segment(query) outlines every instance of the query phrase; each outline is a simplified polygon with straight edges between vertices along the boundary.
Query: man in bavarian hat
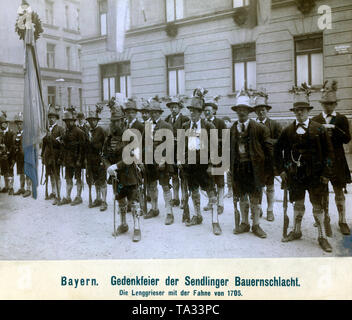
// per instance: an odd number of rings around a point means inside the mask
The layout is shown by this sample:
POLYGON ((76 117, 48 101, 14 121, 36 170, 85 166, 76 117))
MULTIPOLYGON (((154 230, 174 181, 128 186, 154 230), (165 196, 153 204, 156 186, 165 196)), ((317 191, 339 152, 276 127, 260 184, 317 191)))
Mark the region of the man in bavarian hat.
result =
MULTIPOLYGON (((328 82, 327 80, 322 87, 322 96, 320 102, 324 111, 311 119, 312 121, 316 121, 324 126, 331 141, 334 152, 335 159, 333 164, 332 175, 330 181, 333 187, 335 195, 335 201, 339 216, 339 224, 340 230, 343 235, 350 235, 350 230, 346 221, 346 211, 345 198, 343 190, 346 186, 346 184, 351 183, 351 176, 344 150, 344 144, 348 144, 351 140, 349 124, 347 117, 335 111, 337 104, 337 82, 333 81, 329 87, 328 82)), ((326 228, 327 236, 332 236, 329 213, 328 214, 329 198, 328 187, 325 194, 325 199, 324 214, 325 212, 324 223, 326 228)))
POLYGON ((61 186, 60 169, 61 165, 60 160, 61 154, 61 145, 59 141, 64 134, 65 130, 57 122, 60 117, 58 112, 60 108, 49 105, 48 116, 48 120, 49 124, 48 131, 45 137, 43 138, 41 155, 42 161, 45 167, 46 177, 46 184, 50 176, 52 191, 48 197, 44 200, 54 199, 53 205, 57 205, 61 200, 60 194, 61 186))
MULTIPOLYGON (((268 128, 270 133, 270 138, 274 146, 277 140, 281 134, 282 130, 280 124, 276 121, 268 117, 268 113, 272 108, 268 103, 268 96, 265 92, 259 91, 254 92, 255 98, 254 112, 256 113, 257 117, 256 121, 261 124, 262 124, 268 128)), ((265 184, 266 188, 267 208, 267 221, 274 221, 273 205, 275 200, 274 197, 275 193, 274 184, 275 173, 274 172, 274 162, 270 162, 265 164, 265 172, 267 176, 265 184)), ((262 201, 262 192, 261 197, 260 206, 262 201)), ((261 210, 261 216, 262 214, 262 207, 261 210)))
MULTIPOLYGON (((172 179, 173 195, 172 206, 180 206, 179 190, 181 184, 181 192, 182 200, 184 200, 186 189, 186 183, 182 173, 178 168, 176 164, 177 162, 177 130, 182 128, 183 124, 189 120, 188 116, 183 115, 181 111, 184 106, 185 97, 180 95, 166 98, 166 106, 170 109, 171 113, 164 120, 173 126, 174 140, 174 149, 175 161, 174 170, 171 177, 172 179)), ((181 204, 181 209, 183 206, 181 204)))
POLYGON ((308 190, 310 201, 313 207, 313 214, 318 230, 318 242, 322 249, 327 252, 331 252, 332 248, 327 239, 324 225, 323 200, 324 191, 331 175, 331 164, 333 160, 332 150, 327 137, 326 130, 322 125, 309 119, 309 113, 313 108, 309 102, 310 89, 306 87, 297 88, 293 87, 291 91, 294 95, 294 101, 293 106, 290 110, 295 114, 296 120, 283 130, 275 146, 275 158, 276 166, 284 184, 286 184, 289 192, 289 198, 290 202, 294 203, 294 225, 292 230, 284 241, 292 241, 302 238, 301 223, 305 210, 305 194, 308 190))
POLYGON ((83 131, 76 126, 76 120, 74 110, 70 108, 70 109, 65 111, 63 115, 63 121, 65 122, 66 130, 61 140, 61 146, 60 163, 62 163, 65 168, 66 190, 66 196, 60 201, 59 205, 72 204, 71 196, 73 185, 73 177, 76 179, 77 191, 76 197, 73 202, 73 204, 81 203, 81 195, 83 186, 82 183, 82 174, 81 172, 85 157, 84 153, 85 149, 85 137, 83 131))
POLYGON ((14 195, 13 183, 14 185, 14 175, 13 168, 15 163, 14 152, 14 145, 15 135, 13 131, 9 127, 9 121, 7 120, 7 116, 5 112, 1 112, 3 113, 0 120, 0 132, 1 136, 0 140, 2 140, 0 144, 1 154, 1 173, 4 177, 5 182, 5 186, 0 192, 3 193, 7 193, 10 195, 14 195))
MULTIPOLYGON (((156 163, 155 158, 153 164, 146 164, 146 169, 147 181, 150 192, 151 202, 152 207, 144 218, 149 219, 159 215, 158 202, 158 181, 162 188, 165 202, 166 214, 165 225, 170 225, 174 222, 174 218, 172 206, 172 198, 169 181, 170 179, 170 175, 173 171, 173 165, 166 163, 156 163)), ((161 119, 161 115, 164 111, 161 106, 161 100, 157 96, 149 100, 149 107, 152 123, 144 132, 144 135, 151 135, 151 141, 150 145, 146 144, 144 146, 145 150, 151 150, 153 155, 158 146, 165 141, 155 141, 155 133, 160 129, 173 131, 172 125, 161 119)))
POLYGON ((150 117, 150 109, 149 102, 146 100, 142 98, 142 105, 139 111, 141 114, 142 119, 142 123, 144 126, 147 121, 152 122, 151 118, 150 117))
POLYGON ((230 144, 231 148, 230 159, 230 167, 233 185, 233 200, 236 205, 238 198, 240 203, 241 219, 241 224, 234 229, 234 234, 239 234, 251 231, 248 217, 249 211, 249 206, 251 209, 253 222, 252 225, 252 231, 258 238, 266 238, 266 234, 260 226, 259 220, 260 218, 260 204, 262 189, 266 182, 265 165, 266 162, 270 163, 273 153, 273 147, 269 131, 265 126, 258 124, 255 120, 249 119, 249 114, 254 111, 251 99, 247 91, 241 91, 237 97, 236 105, 231 108, 237 113, 238 119, 233 125, 230 130, 230 144))
POLYGON ((22 112, 15 115, 14 121, 17 127, 17 132, 15 137, 14 146, 14 155, 16 163, 17 173, 20 177, 20 189, 13 195, 23 195, 23 197, 27 197, 32 194, 31 189, 32 184, 30 178, 24 174, 24 153, 22 145, 23 131, 23 116, 22 112), (24 188, 26 183, 26 189, 24 188))
POLYGON ((81 111, 77 113, 77 127, 83 131, 87 136, 89 132, 89 126, 86 121, 84 113, 81 111))
POLYGON ((127 128, 130 129, 135 129, 139 131, 141 135, 143 134, 144 130, 144 126, 137 118, 137 113, 139 110, 136 102, 133 98, 129 98, 125 103, 123 109, 126 117, 127 123, 127 128))
POLYGON ((136 164, 127 165, 123 160, 123 148, 129 143, 122 140, 122 135, 126 129, 125 115, 121 107, 111 105, 110 108, 111 109, 110 132, 105 141, 103 149, 103 160, 110 176, 107 183, 112 184, 115 199, 118 200, 118 204, 120 216, 120 224, 112 236, 118 236, 127 232, 128 230, 128 225, 126 221, 127 208, 128 202, 130 205, 133 218, 134 226, 133 236, 132 240, 137 243, 141 238, 140 224, 141 206, 138 206, 138 186, 141 182, 140 176, 136 164))
MULTIPOLYGON (((89 129, 87 137, 86 148, 86 179, 91 191, 91 186, 94 184, 96 192, 96 198, 93 203, 89 203, 89 208, 100 207, 100 211, 104 211, 107 210, 107 205, 106 198, 107 194, 106 173, 106 169, 102 159, 101 155, 105 140, 106 136, 104 129, 97 124, 101 119, 99 116, 99 114, 102 110, 100 106, 96 105, 96 111, 89 111, 88 115, 86 119, 89 124, 89 129)), ((79 198, 79 203, 83 202, 79 198)))
POLYGON ((216 202, 216 197, 214 187, 211 176, 212 165, 210 161, 209 152, 211 148, 209 145, 210 139, 210 130, 216 128, 213 124, 201 118, 202 113, 204 109, 204 96, 208 90, 202 88, 198 88, 193 91, 193 96, 190 103, 187 107, 190 111, 191 116, 190 121, 186 122, 182 128, 188 132, 185 142, 186 146, 185 159, 185 164, 182 164, 186 179, 189 192, 190 192, 194 208, 194 213, 192 218, 185 216, 184 219, 186 226, 193 226, 201 224, 203 220, 200 207, 200 188, 207 192, 211 206, 213 234, 220 235, 222 231, 219 224, 217 207, 215 210, 216 202), (195 161, 191 158, 195 155, 195 161))
MULTIPOLYGON (((221 118, 215 117, 218 110, 218 103, 220 96, 215 97, 206 99, 204 106, 204 113, 207 121, 211 122, 215 127, 218 131, 218 156, 221 157, 222 155, 222 144, 223 130, 227 129, 225 122, 221 118)), ((218 214, 222 214, 224 210, 224 191, 225 183, 224 174, 219 175, 213 175, 212 180, 214 184, 214 189, 216 190, 217 198, 217 208, 218 214)), ((211 210, 209 202, 208 205, 203 210, 207 211, 211 210)), ((221 167, 221 163, 215 166, 217 167, 221 167)))

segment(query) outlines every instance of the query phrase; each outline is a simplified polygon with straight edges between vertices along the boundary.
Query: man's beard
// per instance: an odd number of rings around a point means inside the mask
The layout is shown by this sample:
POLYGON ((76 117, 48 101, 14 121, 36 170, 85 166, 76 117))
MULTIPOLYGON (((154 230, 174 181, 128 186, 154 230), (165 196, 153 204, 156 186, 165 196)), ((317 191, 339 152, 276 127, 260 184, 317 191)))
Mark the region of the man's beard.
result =
POLYGON ((113 135, 122 136, 124 131, 124 128, 120 126, 116 126, 110 125, 110 128, 113 135))

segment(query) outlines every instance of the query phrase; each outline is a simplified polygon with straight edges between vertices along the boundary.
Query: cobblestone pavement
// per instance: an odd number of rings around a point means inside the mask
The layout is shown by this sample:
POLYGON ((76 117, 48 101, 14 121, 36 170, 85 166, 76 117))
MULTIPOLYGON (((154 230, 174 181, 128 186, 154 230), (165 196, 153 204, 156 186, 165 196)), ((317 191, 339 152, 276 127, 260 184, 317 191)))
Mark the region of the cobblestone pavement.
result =
MULTIPOLYGON (((59 260, 106 259, 215 258, 261 258, 284 257, 319 257, 352 256, 352 238, 342 236, 338 228, 338 216, 334 202, 334 195, 330 192, 330 211, 332 223, 333 237, 329 240, 333 248, 333 253, 326 253, 319 247, 310 203, 306 198, 306 211, 302 224, 303 236, 301 240, 288 243, 281 243, 283 219, 282 201, 283 195, 278 184, 276 187, 276 201, 274 206, 275 222, 269 222, 262 217, 261 225, 268 235, 267 239, 259 239, 250 232, 240 235, 233 235, 234 220, 232 199, 225 198, 225 211, 219 218, 223 233, 219 236, 213 235, 210 212, 202 212, 204 219, 201 225, 187 228, 182 222, 182 211, 178 208, 174 208, 175 223, 167 227, 164 223, 166 213, 163 202, 162 191, 159 187, 159 200, 160 216, 149 220, 141 219, 142 240, 138 243, 132 243, 133 219, 129 213, 127 219, 130 229, 127 233, 116 238, 112 237, 113 225, 113 207, 111 186, 108 191, 108 210, 100 213, 99 208, 88 209, 88 189, 86 185, 83 192, 83 204, 74 207, 67 205, 58 207, 52 205, 52 201, 44 201, 44 186, 40 186, 37 200, 4 194, 0 194, 0 260, 59 260)), ((347 197, 347 221, 351 228, 352 191, 350 187, 347 197)), ((290 230, 292 226, 293 208, 289 203, 290 230)), ((207 200, 202 193, 200 206, 205 207, 207 200)), ((263 210, 265 217, 266 206, 264 196, 263 210)), ((15 183, 15 191, 18 187, 19 182, 17 177, 15 183)), ((192 202, 189 209, 193 210, 192 202)))

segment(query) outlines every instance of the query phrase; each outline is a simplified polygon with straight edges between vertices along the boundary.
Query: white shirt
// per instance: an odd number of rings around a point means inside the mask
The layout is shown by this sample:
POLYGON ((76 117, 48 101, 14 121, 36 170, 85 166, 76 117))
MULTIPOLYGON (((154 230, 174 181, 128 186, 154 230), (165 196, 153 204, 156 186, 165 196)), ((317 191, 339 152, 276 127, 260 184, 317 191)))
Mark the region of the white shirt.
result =
POLYGON ((134 119, 130 122, 128 124, 128 128, 131 128, 133 124, 136 120, 136 118, 134 119))
POLYGON ((155 127, 158 122, 159 122, 160 118, 160 116, 158 119, 154 121, 153 119, 152 122, 152 132, 154 132, 155 127))
POLYGON ((196 130, 192 129, 192 128, 195 122, 191 121, 190 128, 193 132, 193 135, 188 138, 188 149, 191 150, 200 150, 201 145, 200 141, 201 125, 201 119, 199 119, 198 122, 195 123, 196 125, 196 130))
POLYGON ((238 131, 241 132, 242 132, 242 124, 246 125, 245 126, 245 130, 247 130, 249 123, 250 120, 248 118, 248 120, 243 123, 242 123, 238 121, 237 126, 238 131))
POLYGON ((255 120, 259 123, 265 124, 267 120, 267 118, 265 118, 265 119, 261 121, 261 120, 257 119, 255 120))
POLYGON ((176 122, 180 115, 180 114, 179 112, 176 116, 175 118, 172 114, 171 116, 171 120, 175 122, 176 122))
POLYGON ((331 114, 331 116, 328 116, 323 110, 322 114, 325 120, 326 124, 329 124, 333 116, 336 117, 336 111, 333 111, 331 114))
MULTIPOLYGON (((303 134, 307 131, 304 129, 308 129, 309 123, 309 119, 306 120, 306 121, 302 123, 304 128, 301 127, 301 126, 296 129, 296 133, 299 134, 303 134)), ((297 127, 299 123, 300 124, 296 119, 296 125, 297 127)))
POLYGON ((55 123, 51 126, 49 126, 49 129, 50 133, 51 133, 53 129, 57 124, 55 123))

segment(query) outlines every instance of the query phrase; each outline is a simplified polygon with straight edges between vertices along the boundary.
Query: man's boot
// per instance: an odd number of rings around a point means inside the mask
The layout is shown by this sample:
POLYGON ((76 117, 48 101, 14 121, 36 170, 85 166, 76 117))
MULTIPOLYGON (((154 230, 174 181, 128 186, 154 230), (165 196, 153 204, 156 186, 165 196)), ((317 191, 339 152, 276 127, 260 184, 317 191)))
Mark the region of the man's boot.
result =
POLYGON ((186 226, 192 226, 197 225, 202 223, 203 219, 201 214, 200 205, 200 196, 199 189, 192 191, 192 195, 191 195, 193 203, 194 209, 194 214, 189 222, 186 222, 186 226))
POLYGON ((174 220, 172 205, 172 198, 171 191, 168 186, 164 186, 162 187, 163 191, 165 204, 166 210, 167 215, 166 216, 165 225, 169 225, 173 224, 174 220))
POLYGON ((131 205, 132 214, 134 223, 134 229, 132 241, 135 242, 139 242, 141 239, 140 220, 140 213, 141 213, 139 209, 137 209, 137 203, 135 202, 134 201, 131 205))
POLYGON ((71 206, 75 206, 81 204, 83 201, 81 196, 82 190, 83 187, 81 182, 77 182, 77 195, 71 204, 71 206))
POLYGON ((220 216, 223 213, 224 209, 224 187, 220 187, 218 188, 217 203, 217 212, 220 216))
POLYGON ((274 184, 272 185, 268 185, 266 189, 267 205, 267 220, 270 221, 274 221, 273 204, 274 206, 274 184))
POLYGON ((345 201, 336 201, 336 204, 339 215, 339 224, 340 230, 343 235, 349 235, 351 234, 350 229, 347 224, 346 219, 345 201))
POLYGON ((116 230, 115 234, 114 232, 113 235, 114 236, 118 236, 122 234, 127 232, 129 228, 126 222, 127 204, 120 205, 120 202, 119 204, 120 220, 120 224, 116 230))
POLYGON ((239 200, 240 205, 241 223, 239 226, 239 228, 234 230, 234 234, 239 234, 243 233, 248 232, 250 231, 250 227, 248 218, 249 214, 249 206, 248 199, 246 198, 240 198, 240 202, 239 200))
POLYGON ((101 187, 102 202, 100 207, 100 211, 106 211, 108 206, 106 201, 107 191, 107 187, 106 185, 101 187))
POLYGON ((214 235, 221 235, 222 231, 220 227, 219 220, 218 221, 219 209, 219 205, 217 204, 217 200, 215 194, 213 194, 210 200, 212 206, 211 210, 212 216, 212 226, 214 235))
POLYGON ((23 195, 23 197, 28 197, 32 195, 32 190, 31 192, 32 187, 32 183, 29 177, 26 176, 25 178, 26 184, 26 190, 23 195))
POLYGON ((8 195, 14 195, 14 188, 13 190, 14 179, 13 177, 9 177, 8 180, 8 195))
POLYGON ((324 214, 322 209, 318 208, 313 208, 313 214, 315 221, 317 225, 318 233, 318 242, 321 248, 326 252, 332 252, 332 248, 327 239, 324 227, 324 214))
POLYGON ((262 238, 266 238, 267 236, 260 226, 259 222, 260 220, 260 205, 258 204, 252 204, 251 206, 251 210, 253 213, 253 220, 252 231, 257 237, 262 238))
POLYGON ((288 234, 287 238, 281 240, 284 242, 286 242, 300 239, 302 237, 301 226, 302 219, 304 215, 305 211, 305 207, 304 204, 300 203, 300 204, 295 203, 294 206, 294 223, 293 230, 288 234))
POLYGON ((20 188, 16 193, 15 191, 14 195, 20 195, 25 193, 25 176, 24 174, 20 174, 20 188))

